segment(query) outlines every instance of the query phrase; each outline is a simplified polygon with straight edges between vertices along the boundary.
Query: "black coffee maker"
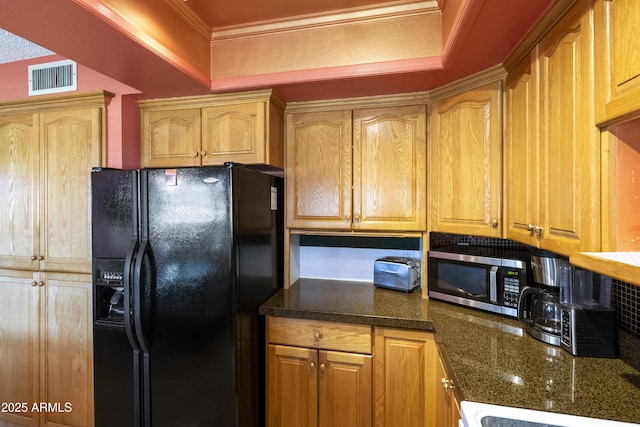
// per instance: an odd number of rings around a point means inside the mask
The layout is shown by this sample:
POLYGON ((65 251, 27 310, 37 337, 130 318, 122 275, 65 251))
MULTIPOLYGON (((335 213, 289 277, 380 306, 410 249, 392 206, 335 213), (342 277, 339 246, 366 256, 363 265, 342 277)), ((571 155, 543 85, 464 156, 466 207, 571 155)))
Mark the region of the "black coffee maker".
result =
POLYGON ((547 251, 531 250, 531 265, 535 287, 525 287, 521 291, 518 303, 518 319, 522 321, 528 325, 528 332, 532 337, 551 345, 560 346, 562 326, 560 297, 561 289, 565 289, 569 286, 571 278, 571 266, 568 259, 547 251))

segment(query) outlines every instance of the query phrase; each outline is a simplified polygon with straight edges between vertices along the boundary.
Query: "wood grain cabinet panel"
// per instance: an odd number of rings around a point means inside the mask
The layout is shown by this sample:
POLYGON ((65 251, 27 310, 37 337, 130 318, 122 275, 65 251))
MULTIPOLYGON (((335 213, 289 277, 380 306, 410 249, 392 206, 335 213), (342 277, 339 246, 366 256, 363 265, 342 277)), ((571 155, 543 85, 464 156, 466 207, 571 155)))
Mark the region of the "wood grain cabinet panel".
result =
POLYGON ((199 166, 201 162, 201 142, 200 110, 196 108, 190 108, 167 111, 142 111, 143 129, 143 152, 142 161, 144 167, 180 167, 199 166))
POLYGON ((600 150, 597 130, 593 122, 593 93, 590 77, 593 63, 588 1, 582 0, 577 3, 540 42, 538 56, 540 107, 539 163, 540 177, 540 227, 537 232, 540 247, 562 254, 569 254, 574 251, 596 251, 600 249, 600 150))
POLYGON ((0 414, 0 426, 5 421, 14 425, 22 425, 35 427, 39 425, 39 412, 31 412, 33 402, 39 402, 40 367, 39 316, 40 299, 41 293, 37 285, 39 273, 31 271, 13 270, 0 270, 0 304, 2 308, 0 312, 0 394, 2 402, 25 403, 28 407, 11 408, 9 412, 0 414))
POLYGON ((426 109, 423 105, 382 108, 290 113, 287 119, 287 155, 286 160, 287 228, 318 229, 341 231, 361 230, 366 231, 422 231, 426 229, 426 109))
POLYGON ((355 110, 353 114, 354 127, 353 142, 353 229, 382 230, 420 231, 426 229, 426 108, 422 106, 406 106, 389 109, 383 108, 355 110))
POLYGON ((595 41, 595 53, 596 91, 598 98, 596 102, 596 122, 600 125, 607 125, 634 117, 640 116, 640 3, 635 0, 596 0, 594 5, 595 29, 594 33, 595 41))
POLYGON ((38 231, 39 166, 39 115, 29 114, 20 114, 0 115, 0 173, 3 183, 0 187, 0 200, 7 202, 0 211, 0 227, 3 236, 0 240, 0 267, 28 269, 38 269, 40 263, 36 255, 40 254, 38 231))
POLYGON ((375 336, 374 401, 375 405, 374 426, 379 427, 436 427, 436 412, 442 409, 436 407, 436 376, 437 348, 433 333, 421 331, 386 328, 375 328, 375 336))
POLYGON ((431 230, 436 231, 497 237, 502 237, 502 83, 498 81, 481 87, 468 90, 464 92, 435 102, 432 108, 430 118, 431 133, 432 137, 429 146, 429 186, 431 217, 431 230))
POLYGON ((313 426, 330 427, 347 425, 357 427, 367 427, 372 425, 372 410, 373 364, 371 352, 371 327, 358 325, 287 318, 269 317, 267 329, 268 350, 267 361, 267 425, 301 427, 313 426), (321 349, 332 348, 339 351, 321 349))
POLYGON ((548 31, 533 50, 529 65, 526 58, 510 72, 507 81, 506 191, 509 198, 507 202, 507 237, 537 247, 565 255, 578 251, 598 251, 600 247, 600 153, 599 134, 594 122, 594 101, 592 81, 593 59, 593 44, 588 0, 580 0, 548 31))
POLYGON ((139 105, 142 113, 142 165, 146 168, 156 168, 192 167, 214 165, 222 165, 227 162, 266 165, 284 168, 284 104, 273 90, 258 91, 141 101, 139 105))
POLYGON ((29 407, 28 413, 0 414, 0 425, 92 427, 93 423, 93 352, 92 335, 90 179, 92 167, 102 167, 106 149, 106 107, 113 95, 102 91, 50 97, 0 104, 0 180, 9 184, 0 188, 0 194, 7 203, 0 216, 0 228, 9 232, 0 242, 0 304, 3 308, 0 325, 0 394, 5 402, 25 402, 29 407), (33 411, 32 405, 41 402, 60 405, 57 411, 33 411))
POLYGON ((334 111, 326 112, 289 114, 287 127, 286 180, 286 220, 288 228, 307 228, 347 230, 351 229, 352 159, 352 124, 351 111, 334 111))

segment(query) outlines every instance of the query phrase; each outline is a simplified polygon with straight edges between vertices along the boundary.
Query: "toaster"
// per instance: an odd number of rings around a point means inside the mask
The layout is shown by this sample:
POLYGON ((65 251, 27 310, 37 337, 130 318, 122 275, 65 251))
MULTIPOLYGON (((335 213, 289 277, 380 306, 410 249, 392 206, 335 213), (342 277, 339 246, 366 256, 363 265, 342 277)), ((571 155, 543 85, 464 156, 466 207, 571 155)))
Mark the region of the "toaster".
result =
POLYGON ((410 258, 396 257, 384 257, 374 261, 374 286, 377 287, 407 292, 411 292, 417 288, 420 288, 420 265, 418 261, 410 258))

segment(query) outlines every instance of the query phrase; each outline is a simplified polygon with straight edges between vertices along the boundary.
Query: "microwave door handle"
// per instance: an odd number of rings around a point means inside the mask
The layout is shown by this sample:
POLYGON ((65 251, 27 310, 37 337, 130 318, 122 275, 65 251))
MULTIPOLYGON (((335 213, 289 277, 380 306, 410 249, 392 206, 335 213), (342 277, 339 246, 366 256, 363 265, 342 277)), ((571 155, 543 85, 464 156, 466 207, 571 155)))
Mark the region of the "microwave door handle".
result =
POLYGON ((494 303, 497 303, 497 274, 499 267, 497 266, 492 266, 489 273, 490 284, 489 282, 490 287, 489 292, 490 290, 490 301, 494 303))

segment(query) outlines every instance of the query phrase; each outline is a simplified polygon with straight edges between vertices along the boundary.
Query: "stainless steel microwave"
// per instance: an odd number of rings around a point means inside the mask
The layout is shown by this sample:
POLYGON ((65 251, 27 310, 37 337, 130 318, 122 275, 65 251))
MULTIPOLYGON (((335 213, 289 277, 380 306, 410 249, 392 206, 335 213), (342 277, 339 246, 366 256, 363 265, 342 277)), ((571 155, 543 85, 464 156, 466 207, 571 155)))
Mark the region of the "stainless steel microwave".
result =
POLYGON ((455 245, 431 250, 428 254, 428 292, 429 298, 450 302, 516 318, 518 302, 521 290, 526 286, 529 274, 529 252, 521 250, 467 246, 459 246, 455 245))

